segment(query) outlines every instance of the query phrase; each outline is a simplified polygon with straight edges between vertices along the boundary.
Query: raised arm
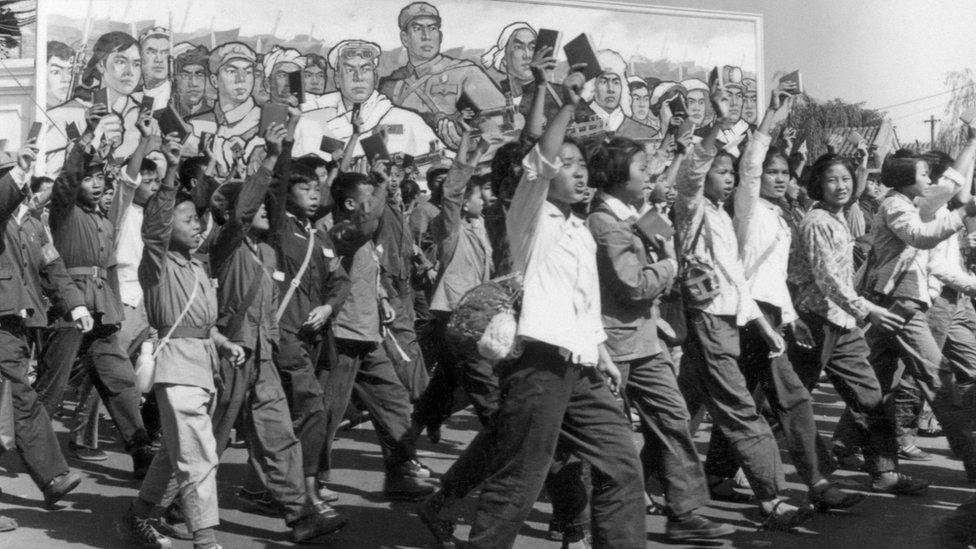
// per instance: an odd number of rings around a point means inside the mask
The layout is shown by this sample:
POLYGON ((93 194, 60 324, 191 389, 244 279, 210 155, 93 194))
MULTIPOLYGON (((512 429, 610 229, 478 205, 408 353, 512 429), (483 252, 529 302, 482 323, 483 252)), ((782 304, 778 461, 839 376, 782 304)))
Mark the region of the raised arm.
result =
POLYGON ((467 129, 462 136, 461 143, 443 186, 441 204, 441 214, 435 220, 433 237, 440 247, 441 262, 452 256, 457 239, 460 233, 465 192, 467 185, 474 173, 479 162, 489 148, 489 143, 483 139, 479 140, 478 144, 473 152, 469 153, 471 130, 467 129))
POLYGON ((536 51, 530 66, 534 78, 535 94, 522 132, 533 137, 541 136, 545 122, 545 102, 548 88, 547 71, 555 70, 556 60, 552 55, 553 51, 551 47, 547 46, 536 51))
POLYGON ((943 216, 928 222, 923 222, 915 205, 895 198, 888 198, 883 202, 881 213, 884 218, 884 222, 906 245, 920 249, 931 249, 957 231, 963 227, 963 220, 966 215, 976 215, 976 205, 971 201, 961 208, 952 212, 947 216, 943 216))
MULTIPOLYGON (((5 226, 7 221, 13 214, 27 195, 27 186, 37 153, 37 148, 31 144, 27 144, 18 151, 17 164, 6 174, 0 180, 0 227, 5 226)), ((0 250, 4 249, 0 244, 0 250)))
POLYGON ((139 283, 145 288, 156 286, 161 280, 172 231, 177 190, 176 178, 178 169, 180 144, 176 134, 171 134, 163 146, 163 150, 167 163, 167 171, 161 186, 145 206, 142 228, 142 237, 144 244, 143 253, 138 270, 139 283))

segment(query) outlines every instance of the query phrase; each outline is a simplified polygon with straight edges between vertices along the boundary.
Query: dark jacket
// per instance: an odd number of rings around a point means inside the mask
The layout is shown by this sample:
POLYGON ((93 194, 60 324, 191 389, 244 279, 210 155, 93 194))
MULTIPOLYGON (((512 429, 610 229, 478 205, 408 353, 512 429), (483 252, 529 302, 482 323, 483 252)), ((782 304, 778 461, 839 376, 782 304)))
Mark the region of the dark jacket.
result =
POLYGON ((616 361, 634 360, 654 355, 661 351, 657 334, 657 322, 658 314, 656 300, 670 288, 675 276, 675 267, 672 261, 657 261, 650 255, 641 239, 632 229, 632 220, 620 219, 599 195, 593 202, 587 223, 597 245, 597 265, 600 283, 602 314, 605 329, 608 339, 606 343, 611 356, 616 361))
MULTIPOLYGON (((4 244, 7 239, 4 237, 0 239, 0 316, 17 315, 30 306, 24 287, 24 283, 22 274, 23 262, 17 249, 10 245, 4 244)), ((0 181, 0 231, 6 232, 7 222, 27 195, 28 190, 26 184, 22 187, 15 182, 12 175, 8 172, 0 181)))

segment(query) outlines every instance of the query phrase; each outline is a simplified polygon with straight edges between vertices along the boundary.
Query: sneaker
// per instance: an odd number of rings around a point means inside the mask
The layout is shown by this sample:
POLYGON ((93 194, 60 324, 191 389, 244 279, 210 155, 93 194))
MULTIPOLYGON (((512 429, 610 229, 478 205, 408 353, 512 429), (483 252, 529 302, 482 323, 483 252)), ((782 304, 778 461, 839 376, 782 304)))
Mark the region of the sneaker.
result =
POLYGON ((171 549, 172 545, 172 541, 158 532, 153 525, 153 521, 147 518, 137 517, 130 506, 123 519, 123 526, 139 547, 150 549, 171 549))
POLYGON ((57 476, 44 486, 42 490, 47 507, 52 507, 80 484, 82 477, 77 473, 72 471, 68 471, 57 476))
POLYGON ((274 501, 269 492, 265 491, 259 491, 255 492, 242 488, 237 493, 238 501, 242 510, 271 517, 277 518, 282 516, 282 511, 278 504, 274 501))
POLYGON ((896 494, 897 495, 914 495, 926 489, 930 485, 928 480, 914 479, 907 475, 893 471, 873 474, 872 490, 876 492, 896 494))
POLYGON ((336 532, 342 528, 347 524, 347 520, 343 517, 333 508, 327 506, 313 514, 304 516, 296 522, 292 528, 292 538, 295 543, 312 543, 318 538, 336 532))
POLYGON ((158 532, 167 537, 187 541, 191 541, 193 536, 185 522, 185 518, 178 516, 174 512, 171 506, 163 515, 154 521, 153 526, 158 532))
POLYGON ((721 523, 715 522, 703 516, 693 513, 689 513, 679 519, 668 520, 666 527, 666 533, 669 539, 673 540, 702 539, 708 539, 729 536, 735 532, 735 528, 730 525, 721 523))
POLYGON ((929 461, 933 459, 932 455, 922 450, 917 445, 913 444, 906 447, 900 447, 898 453, 898 458, 902 460, 913 461, 929 461))
POLYGON ((709 491, 711 500, 735 503, 746 503, 751 500, 751 496, 739 492, 734 489, 734 479, 719 479, 709 484, 709 491))
POLYGON ((831 509, 847 509, 861 502, 864 498, 864 494, 857 492, 851 492, 842 490, 829 483, 826 488, 822 490, 817 490, 811 489, 808 495, 808 500, 811 506, 818 512, 825 512, 831 509))
POLYGON ((431 477, 431 470, 417 460, 413 459, 401 463, 395 466, 392 470, 396 473, 418 479, 427 479, 431 477))
POLYGON ((131 455, 133 462, 133 475, 136 480, 141 480, 145 478, 152 461, 155 454, 149 445, 145 445, 137 448, 133 451, 131 455))
POLYGON ((435 491, 435 487, 429 484, 425 483, 419 479, 393 471, 387 473, 384 483, 383 491, 384 495, 393 500, 398 501, 416 501, 431 494, 435 491))
POLYGON ((102 450, 75 443, 76 442, 69 442, 69 448, 73 453, 73 457, 82 461, 91 462, 95 462, 106 461, 108 458, 107 454, 102 450))
POLYGON ((439 518, 439 510, 435 508, 430 499, 427 499, 418 506, 416 510, 418 517, 430 532, 433 536, 439 549, 456 549, 457 545, 453 535, 455 528, 455 524, 450 521, 439 518))
POLYGON ((814 516, 814 510, 808 506, 795 507, 787 503, 783 500, 778 500, 773 506, 771 512, 767 513, 761 509, 760 510, 763 521, 760 525, 759 529, 786 531, 790 530, 802 524, 814 516))

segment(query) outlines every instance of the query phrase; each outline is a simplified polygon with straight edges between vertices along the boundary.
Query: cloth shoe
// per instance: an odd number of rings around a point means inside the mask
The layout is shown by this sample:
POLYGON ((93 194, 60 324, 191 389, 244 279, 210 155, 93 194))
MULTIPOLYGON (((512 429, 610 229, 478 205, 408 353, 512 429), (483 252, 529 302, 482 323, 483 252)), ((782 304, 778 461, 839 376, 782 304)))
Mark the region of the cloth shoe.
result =
POLYGON ((730 535, 735 532, 735 528, 730 525, 716 522, 695 513, 688 513, 682 517, 669 520, 666 525, 666 532, 669 539, 674 540, 699 539, 708 539, 721 537, 730 535))
POLYGON ((242 488, 237 492, 238 501, 243 510, 254 513, 276 518, 282 516, 282 510, 267 491, 253 492, 242 488))
POLYGON ((831 509, 847 509, 859 503, 864 499, 864 495, 858 492, 851 492, 842 490, 829 483, 826 488, 822 490, 811 489, 808 495, 808 500, 811 506, 818 512, 825 512, 831 509))
POLYGON ((57 476, 44 486, 42 490, 47 507, 52 507, 80 484, 82 477, 77 473, 72 471, 68 471, 57 476))
POLYGON ((150 549, 172 549, 172 541, 158 532, 153 525, 153 521, 147 518, 138 517, 130 506, 123 518, 123 525, 129 534, 139 547, 150 549))
POLYGON ((91 462, 107 461, 108 457, 106 453, 100 449, 88 447, 71 441, 68 446, 73 453, 73 457, 82 461, 91 462))
POLYGON ((421 480, 413 477, 402 474, 394 470, 387 473, 384 483, 383 491, 385 496, 396 501, 416 501, 433 493, 435 490, 434 486, 425 483, 421 480))
POLYGON ((876 492, 887 493, 902 495, 911 495, 916 494, 926 489, 930 485, 928 480, 914 479, 907 475, 893 471, 873 474, 872 490, 876 492))
POLYGON ((929 461, 933 459, 932 455, 922 450, 917 445, 913 444, 912 445, 900 447, 898 453, 898 458, 902 460, 913 461, 929 461))
POLYGON ((311 543, 315 542, 317 538, 336 532, 342 528, 347 524, 347 520, 343 517, 333 508, 327 506, 315 513, 300 518, 292 527, 292 538, 295 543, 311 543))

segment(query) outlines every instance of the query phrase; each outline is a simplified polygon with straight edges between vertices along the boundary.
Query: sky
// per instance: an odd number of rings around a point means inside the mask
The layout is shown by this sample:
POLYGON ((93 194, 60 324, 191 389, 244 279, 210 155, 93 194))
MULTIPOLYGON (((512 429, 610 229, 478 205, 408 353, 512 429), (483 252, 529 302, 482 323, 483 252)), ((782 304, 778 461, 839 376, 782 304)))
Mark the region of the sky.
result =
MULTIPOLYGON (((943 81, 945 72, 976 66, 976 42, 972 26, 976 19, 976 2, 965 0, 652 0, 621 0, 630 3, 761 14, 763 18, 765 68, 768 81, 776 71, 801 69, 807 93, 819 99, 839 98, 888 111, 902 141, 928 140, 928 125, 922 121, 932 115, 940 119, 948 96, 943 81)), ((386 47, 396 45, 395 13, 370 16, 371 8, 391 6, 388 0, 362 0, 338 3, 333 0, 288 0, 276 3, 259 0, 239 0, 239 9, 227 10, 227 2, 120 0, 95 2, 95 18, 126 15, 131 20, 154 17, 162 24, 171 15, 178 30, 188 13, 185 31, 213 25, 218 30, 240 26, 243 35, 270 32, 279 9, 282 13, 277 34, 283 37, 309 33, 327 40, 324 29, 335 28, 335 20, 343 21, 344 31, 387 37, 386 47)), ((564 19, 547 23, 554 28, 565 28, 569 34, 584 29, 605 45, 617 34, 658 47, 661 33, 676 31, 652 26, 635 27, 635 19, 609 29, 586 1, 561 0, 565 3, 590 6, 590 9, 569 8, 564 19)), ((450 47, 453 38, 493 33, 488 31, 473 31, 491 20, 477 1, 433 0, 436 5, 452 4, 457 20, 445 25, 445 46, 450 47)), ((739 51, 749 46, 740 40, 733 42, 711 41, 700 33, 687 42, 708 51, 727 49, 732 57, 743 57, 739 51)), ((529 18, 537 7, 529 3, 486 2, 498 6, 499 17, 512 21, 529 18)), ((48 3, 56 9, 68 5, 84 14, 85 0, 54 0, 48 3)), ((681 29, 681 18, 676 18, 674 28, 681 29)), ((710 27, 700 32, 710 34, 710 27)))

